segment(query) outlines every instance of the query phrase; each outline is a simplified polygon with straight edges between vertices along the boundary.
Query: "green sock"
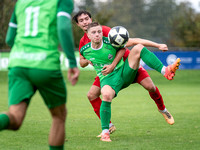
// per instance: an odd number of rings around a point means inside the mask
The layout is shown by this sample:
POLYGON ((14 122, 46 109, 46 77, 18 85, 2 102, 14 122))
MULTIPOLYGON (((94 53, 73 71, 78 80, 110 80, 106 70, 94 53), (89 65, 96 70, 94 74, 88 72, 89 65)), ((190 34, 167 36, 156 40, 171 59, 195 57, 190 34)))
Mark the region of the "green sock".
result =
POLYGON ((109 129, 109 124, 111 117, 111 102, 102 101, 101 107, 100 108, 100 112, 101 122, 102 130, 107 129, 109 129))
POLYGON ((156 70, 157 71, 161 73, 161 71, 164 65, 162 63, 155 55, 155 54, 150 51, 145 47, 144 47, 141 52, 140 56, 141 58, 146 64, 147 65, 151 68, 156 70))
POLYGON ((4 114, 0 114, 0 131, 8 128, 8 127, 10 121, 8 115, 4 114))
POLYGON ((64 150, 64 145, 58 146, 50 146, 49 144, 49 148, 51 148, 48 150, 64 150))

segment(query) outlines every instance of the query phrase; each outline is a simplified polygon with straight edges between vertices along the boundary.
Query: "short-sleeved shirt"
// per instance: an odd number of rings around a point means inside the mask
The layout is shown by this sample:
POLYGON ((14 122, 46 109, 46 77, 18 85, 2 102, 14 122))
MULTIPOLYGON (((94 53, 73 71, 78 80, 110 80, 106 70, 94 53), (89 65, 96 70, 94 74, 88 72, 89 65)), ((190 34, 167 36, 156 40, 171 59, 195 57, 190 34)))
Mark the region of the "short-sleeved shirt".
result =
POLYGON ((73 7, 69 7, 68 1, 66 0, 18 0, 16 4, 14 12, 9 25, 13 25, 17 27, 17 33, 14 44, 11 50, 9 62, 9 67, 18 67, 35 68, 49 70, 60 70, 60 62, 59 58, 60 54, 58 50, 57 22, 57 16, 62 15, 66 15, 70 17, 73 7))
MULTIPOLYGON (((113 47, 109 42, 107 37, 103 37, 101 48, 97 49, 92 48, 91 43, 91 42, 82 47, 80 51, 81 55, 86 58, 86 59, 91 61, 97 74, 98 77, 99 75, 100 81, 107 76, 103 76, 101 72, 104 66, 112 64, 113 61, 116 55, 116 53, 118 49, 113 47)), ((116 70, 120 68, 123 64, 123 60, 122 58, 116 66, 114 70, 116 70)))

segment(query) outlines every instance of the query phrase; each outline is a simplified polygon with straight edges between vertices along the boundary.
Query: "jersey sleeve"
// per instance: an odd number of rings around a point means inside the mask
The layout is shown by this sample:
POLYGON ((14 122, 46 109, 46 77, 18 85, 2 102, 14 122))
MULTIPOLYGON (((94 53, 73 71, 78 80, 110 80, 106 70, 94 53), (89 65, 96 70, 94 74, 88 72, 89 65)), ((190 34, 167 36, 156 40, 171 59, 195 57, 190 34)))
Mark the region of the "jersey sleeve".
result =
POLYGON ((81 49, 84 45, 83 38, 81 38, 79 44, 79 53, 81 49))
POLYGON ((71 19, 71 13, 73 12, 74 6, 73 0, 59 0, 58 5, 57 13, 58 12, 59 13, 63 13, 64 12, 68 14, 71 19))
POLYGON ((123 56, 123 60, 125 61, 127 59, 130 52, 130 51, 127 47, 126 50, 123 56))
POLYGON ((111 28, 107 26, 102 26, 102 30, 103 34, 104 37, 108 37, 108 34, 111 28))
POLYGON ((8 28, 6 36, 6 41, 5 41, 11 48, 13 46, 15 37, 17 32, 17 22, 15 12, 15 8, 14 10, 11 17, 8 28))
POLYGON ((57 26, 58 36, 61 46, 67 57, 69 61, 69 67, 72 68, 77 67, 76 58, 75 59, 74 48, 74 40, 72 30, 71 17, 71 13, 73 10, 73 1, 71 0, 60 0, 58 4, 57 19, 57 26))

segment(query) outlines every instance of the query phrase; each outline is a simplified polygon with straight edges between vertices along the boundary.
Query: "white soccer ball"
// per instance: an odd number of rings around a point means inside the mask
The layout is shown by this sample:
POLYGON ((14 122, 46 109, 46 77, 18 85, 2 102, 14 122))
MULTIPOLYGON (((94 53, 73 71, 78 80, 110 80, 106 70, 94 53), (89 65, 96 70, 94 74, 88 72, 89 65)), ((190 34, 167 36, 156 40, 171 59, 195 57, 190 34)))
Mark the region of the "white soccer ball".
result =
POLYGON ((108 39, 111 45, 118 48, 120 47, 124 47, 124 46, 128 41, 129 37, 129 33, 128 33, 127 29, 121 26, 116 26, 114 27, 110 30, 108 35, 108 39))

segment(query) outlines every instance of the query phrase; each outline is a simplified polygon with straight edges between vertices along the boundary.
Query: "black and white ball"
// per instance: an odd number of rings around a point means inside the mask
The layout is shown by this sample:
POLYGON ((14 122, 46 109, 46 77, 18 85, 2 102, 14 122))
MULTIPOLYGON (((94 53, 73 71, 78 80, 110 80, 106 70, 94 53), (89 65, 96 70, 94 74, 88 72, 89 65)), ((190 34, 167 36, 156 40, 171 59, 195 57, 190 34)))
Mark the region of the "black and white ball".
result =
POLYGON ((129 33, 128 33, 127 29, 121 26, 116 26, 114 27, 110 30, 108 35, 108 39, 111 45, 118 48, 119 47, 124 47, 125 45, 128 41, 129 37, 129 33))

